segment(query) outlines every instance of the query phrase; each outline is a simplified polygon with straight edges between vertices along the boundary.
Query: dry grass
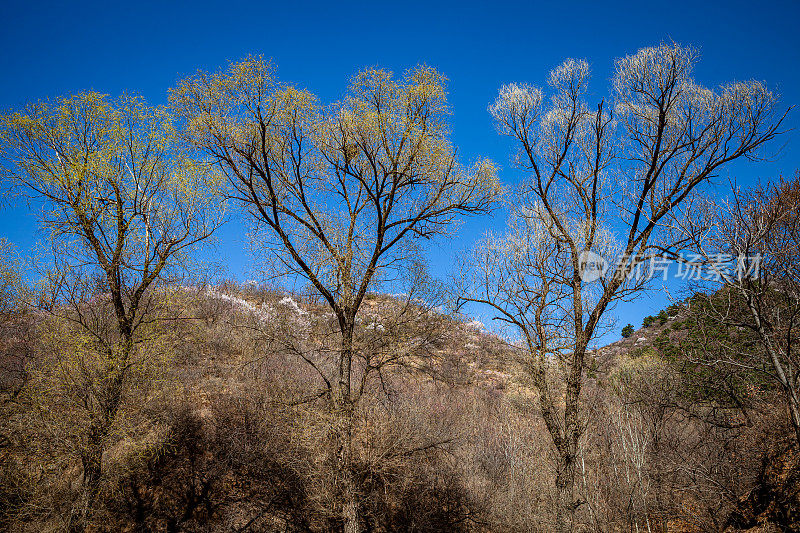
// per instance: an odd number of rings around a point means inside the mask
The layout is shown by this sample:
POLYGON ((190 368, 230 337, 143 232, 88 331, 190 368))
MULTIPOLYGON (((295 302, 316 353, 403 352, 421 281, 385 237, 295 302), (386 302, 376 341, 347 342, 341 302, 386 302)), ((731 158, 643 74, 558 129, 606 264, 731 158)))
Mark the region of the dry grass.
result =
MULTIPOLYGON (((319 385, 319 376, 279 339, 315 349, 324 365, 325 311, 312 301, 283 293, 229 285, 211 289, 186 290, 172 300, 177 315, 192 320, 177 320, 169 333, 172 355, 151 391, 126 410, 127 430, 103 457, 106 471, 100 507, 94 512, 94 531, 337 531, 337 489, 328 459, 330 417, 323 399, 300 401, 319 385)), ((554 454, 537 412, 536 401, 509 349, 499 339, 452 318, 441 316, 436 327, 418 317, 402 323, 408 337, 426 337, 424 354, 403 365, 392 366, 368 384, 355 426, 354 449, 362 515, 372 531, 550 531, 554 518, 554 454)), ((757 485, 769 434, 777 440, 786 428, 774 426, 779 416, 770 415, 768 398, 750 425, 735 430, 713 427, 680 408, 680 379, 665 368, 651 369, 624 355, 635 343, 637 335, 629 343, 594 355, 598 362, 586 389, 585 406, 593 423, 586 429, 580 469, 579 531, 626 531, 637 525, 641 531, 667 521, 670 531, 712 531, 721 529, 739 501, 757 485), (622 389, 620 372, 635 371, 622 389)), ((12 531, 57 531, 70 529, 82 469, 58 443, 58 432, 40 416, 22 392, 11 400, 7 392, 3 402, 2 493, 4 527, 12 531)), ((373 322, 389 323, 399 304, 391 298, 377 295, 369 298, 365 314, 373 322)), ((27 345, 13 335, 4 336, 8 353, 31 354, 37 341, 27 328, 27 345)), ((359 340, 366 349, 380 344, 380 336, 365 321, 359 340)))

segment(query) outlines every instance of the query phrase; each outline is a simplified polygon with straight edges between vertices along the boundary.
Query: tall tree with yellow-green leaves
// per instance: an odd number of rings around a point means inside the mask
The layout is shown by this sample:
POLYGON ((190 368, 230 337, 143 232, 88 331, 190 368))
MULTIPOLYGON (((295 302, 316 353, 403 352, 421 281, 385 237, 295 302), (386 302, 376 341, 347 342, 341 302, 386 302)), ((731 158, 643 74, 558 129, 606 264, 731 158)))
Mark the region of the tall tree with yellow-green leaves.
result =
POLYGON ((48 312, 54 363, 49 390, 75 414, 75 425, 71 430, 83 472, 84 496, 81 515, 84 520, 91 509, 102 480, 104 451, 111 445, 122 407, 129 403, 152 362, 150 344, 161 317, 160 305, 167 285, 188 268, 191 250, 211 236, 221 222, 219 208, 209 209, 214 185, 212 169, 195 161, 177 142, 172 118, 165 107, 148 107, 140 97, 126 96, 116 99, 90 92, 34 104, 0 117, 0 152, 2 174, 8 185, 32 202, 42 203, 41 219, 53 252, 53 262, 46 270, 37 304, 48 312))
POLYGON ((313 93, 278 82, 272 65, 260 59, 248 59, 215 73, 201 72, 179 84, 171 93, 172 105, 184 119, 187 137, 223 169, 229 181, 228 195, 247 211, 259 230, 260 244, 273 257, 279 273, 306 280, 328 305, 337 319, 341 345, 329 367, 314 364, 323 384, 319 395, 327 398, 334 416, 332 461, 335 465, 339 503, 334 510, 345 532, 361 531, 359 492, 352 462, 353 415, 361 398, 363 378, 371 369, 354 347, 353 334, 364 298, 371 286, 407 264, 410 242, 420 238, 429 239, 449 231, 459 215, 487 212, 501 191, 492 162, 481 160, 468 167, 460 165, 449 137, 445 79, 432 68, 416 67, 398 78, 383 70, 367 69, 355 76, 343 101, 324 108, 313 93))

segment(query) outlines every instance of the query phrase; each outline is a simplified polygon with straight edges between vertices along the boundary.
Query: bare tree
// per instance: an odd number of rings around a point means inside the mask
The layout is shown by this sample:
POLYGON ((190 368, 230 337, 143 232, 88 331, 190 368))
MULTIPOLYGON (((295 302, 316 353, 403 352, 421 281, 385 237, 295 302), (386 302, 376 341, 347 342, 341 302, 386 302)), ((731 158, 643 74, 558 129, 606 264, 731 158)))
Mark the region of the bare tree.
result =
POLYGON ((361 389, 353 386, 354 326, 366 294, 378 280, 390 278, 407 260, 408 244, 418 237, 428 239, 447 232, 459 214, 486 213, 500 192, 493 165, 483 160, 466 169, 459 165, 449 138, 444 78, 432 68, 417 67, 396 80, 389 71, 366 69, 354 78, 344 101, 324 109, 310 92, 278 83, 271 65, 259 59, 249 59, 214 74, 201 73, 184 81, 171 94, 173 105, 186 120, 186 135, 224 169, 230 183, 230 195, 251 215, 268 256, 282 274, 307 280, 335 315, 340 342, 333 369, 317 368, 335 418, 337 468, 342 497, 341 519, 347 532, 360 531, 357 489, 351 467, 352 422, 361 389))
POLYGON ((489 235, 470 258, 472 277, 464 300, 489 305, 521 338, 519 345, 538 396, 539 407, 557 454, 556 497, 556 531, 572 531, 576 508, 582 503, 573 495, 579 444, 585 425, 581 409, 581 391, 589 348, 604 328, 603 318, 614 303, 644 289, 646 276, 635 276, 636 270, 650 266, 652 260, 684 243, 671 241, 664 227, 670 213, 693 191, 733 160, 756 155, 756 150, 777 135, 784 116, 775 112, 776 98, 759 82, 736 82, 712 91, 695 83, 690 74, 698 56, 693 49, 668 44, 644 49, 616 61, 611 107, 603 100, 592 110, 585 101, 590 71, 586 61, 569 59, 551 72, 548 81, 552 93, 548 101, 540 88, 516 84, 503 86, 496 101, 489 108, 502 134, 513 137, 520 149, 514 162, 528 177, 512 204, 510 229, 506 235, 489 235), (605 272, 600 261, 588 252, 604 256, 609 263, 614 253, 620 260, 605 272))
POLYGON ((744 191, 734 186, 730 200, 697 202, 675 221, 676 233, 690 239, 699 264, 705 269, 704 285, 712 290, 707 294, 699 294, 705 304, 700 311, 725 327, 742 330, 755 339, 755 344, 736 335, 696 355, 703 364, 755 372, 769 377, 782 390, 797 443, 800 444, 800 354, 797 347, 800 316, 800 198, 800 171, 791 179, 781 179, 777 183, 756 186, 744 191))
POLYGON ((161 317, 159 302, 164 296, 160 289, 189 266, 189 254, 196 245, 210 237, 220 223, 220 209, 210 209, 213 169, 198 163, 180 148, 167 109, 147 107, 141 98, 126 96, 113 100, 96 93, 83 93, 50 102, 40 102, 0 118, 0 150, 4 178, 25 197, 43 205, 42 221, 53 250, 53 263, 47 269, 36 304, 53 316, 51 336, 59 376, 69 381, 61 383, 86 425, 80 430, 78 451, 83 468, 86 505, 88 510, 101 483, 103 455, 122 406, 132 392, 132 381, 151 355, 148 346, 156 323, 161 317))

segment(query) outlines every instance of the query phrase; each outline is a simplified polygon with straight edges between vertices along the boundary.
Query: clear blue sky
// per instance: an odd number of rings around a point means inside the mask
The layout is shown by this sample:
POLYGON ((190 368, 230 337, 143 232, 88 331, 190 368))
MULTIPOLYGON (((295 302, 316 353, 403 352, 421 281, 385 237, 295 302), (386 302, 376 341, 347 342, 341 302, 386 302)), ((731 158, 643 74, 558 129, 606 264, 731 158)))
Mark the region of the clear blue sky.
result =
MULTIPOLYGON (((502 164, 502 180, 514 184, 520 176, 508 165, 509 143, 496 134, 485 109, 503 82, 524 81, 541 85, 548 71, 567 57, 585 57, 593 67, 593 88, 598 98, 607 95, 613 59, 667 39, 699 48, 703 57, 695 73, 699 82, 711 86, 736 79, 759 78, 781 93, 785 105, 800 105, 800 1, 758 2, 725 1, 539 2, 492 3, 462 2, 253 2, 41 2, 5 1, 0 4, 0 110, 9 110, 31 101, 91 89, 115 95, 125 91, 139 92, 154 104, 166 103, 166 90, 195 69, 213 69, 252 53, 274 58, 281 78, 313 90, 326 102, 340 98, 350 77, 361 67, 376 65, 399 72, 422 61, 441 70, 450 79, 453 137, 465 159, 487 156, 502 164)), ((35 216, 22 205, 0 210, 0 234, 15 242, 22 254, 29 252, 38 236, 35 216)), ((776 163, 738 165, 734 170, 741 183, 791 172, 800 165, 800 132, 786 135, 787 147, 776 163)), ((242 225, 235 221, 223 229, 219 247, 233 277, 246 279, 249 259, 242 225)), ((453 252, 468 245, 487 229, 503 222, 496 217, 467 222, 453 243, 441 243, 431 260, 434 274, 446 274, 453 252)), ((621 323, 641 324, 641 317, 665 306, 664 291, 657 291, 618 309, 621 323)), ((800 126, 800 112, 790 116, 790 127, 800 126)))

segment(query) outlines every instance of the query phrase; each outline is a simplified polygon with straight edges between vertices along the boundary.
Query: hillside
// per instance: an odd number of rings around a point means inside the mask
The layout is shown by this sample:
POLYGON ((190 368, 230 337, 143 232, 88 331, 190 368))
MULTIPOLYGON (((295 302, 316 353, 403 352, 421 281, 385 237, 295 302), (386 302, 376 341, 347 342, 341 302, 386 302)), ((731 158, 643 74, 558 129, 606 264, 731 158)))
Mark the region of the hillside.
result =
MULTIPOLYGON (((168 299, 171 316, 179 316, 163 334, 154 382, 125 400, 126 423, 117 426, 104 462, 109 473, 94 521, 96 531, 324 531, 336 525, 329 501, 336 494, 324 451, 329 441, 320 375, 314 370, 330 363, 332 317, 320 303, 298 295, 229 285, 175 290, 168 299)), ((375 531, 548 531, 552 522, 552 449, 539 414, 534 391, 513 349, 476 323, 445 315, 419 301, 383 295, 369 295, 357 331, 359 349, 377 356, 361 363, 380 367, 364 384, 356 438, 359 479, 367 504, 363 512, 375 531)), ((648 522, 666 516, 670 531, 707 531, 728 526, 728 530, 771 531, 790 523, 798 488, 795 456, 779 447, 781 433, 767 397, 752 401, 746 411, 709 403, 689 405, 686 400, 694 384, 678 371, 678 362, 661 351, 664 336, 685 337, 686 309, 596 352, 584 394, 589 424, 580 469, 581 519, 586 527, 614 531, 629 523, 646 529, 648 522)), ((0 498, 5 526, 14 531, 68 530, 75 493, 81 485, 81 470, 68 453, 74 437, 70 425, 83 423, 78 406, 64 410, 68 390, 56 397, 44 388, 56 371, 39 354, 45 346, 35 332, 45 319, 33 316, 15 335, 4 335, 6 362, 16 361, 17 377, 4 383, 0 498)))
MULTIPOLYGON (((636 401, 649 403, 664 415, 669 410, 681 411, 683 420, 702 419, 707 430, 721 431, 723 452, 718 452, 717 460, 739 448, 731 457, 730 472, 725 474, 718 463, 701 475, 719 476, 714 482, 718 489, 729 493, 725 506, 727 517, 713 523, 714 530, 762 532, 800 530, 800 461, 783 414, 784 408, 776 384, 763 376, 758 368, 729 366, 720 368, 719 351, 734 346, 743 353, 751 353, 758 348, 744 327, 727 328, 712 320, 705 307, 723 294, 716 293, 709 298, 696 296, 671 305, 656 315, 645 317, 643 326, 634 330, 631 335, 597 350, 599 359, 610 359, 618 371, 639 361, 655 361, 660 371, 656 379, 677 381, 643 391, 654 394, 648 398, 636 397, 636 401)), ((692 454, 680 453, 680 460, 686 460, 692 454)), ((677 522, 678 530, 688 524, 677 522)), ((677 465, 688 470, 690 464, 677 465)), ((678 448, 687 443, 676 441, 678 448)))

